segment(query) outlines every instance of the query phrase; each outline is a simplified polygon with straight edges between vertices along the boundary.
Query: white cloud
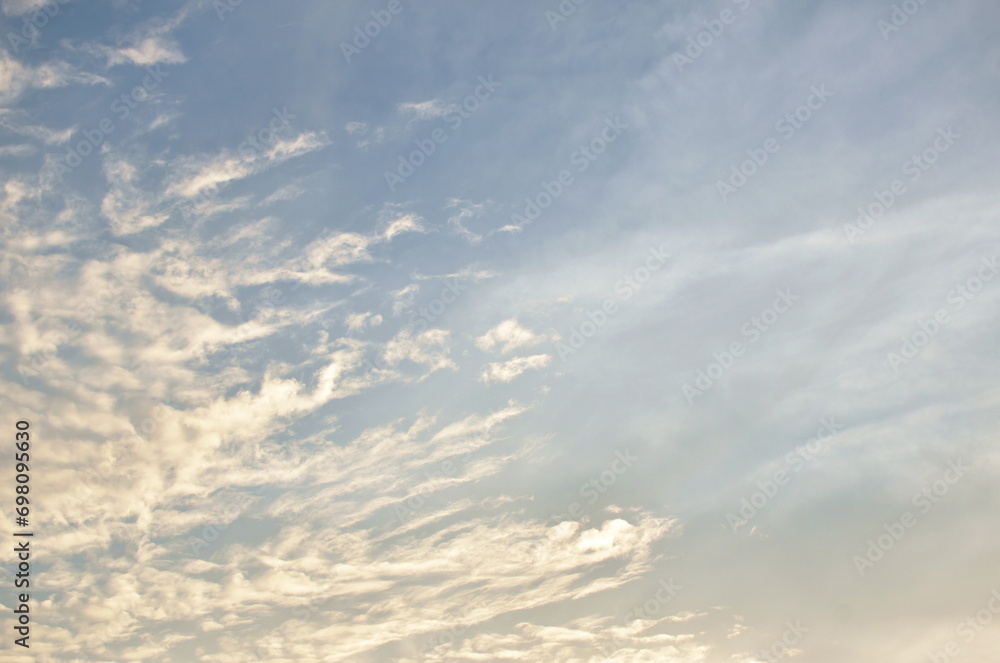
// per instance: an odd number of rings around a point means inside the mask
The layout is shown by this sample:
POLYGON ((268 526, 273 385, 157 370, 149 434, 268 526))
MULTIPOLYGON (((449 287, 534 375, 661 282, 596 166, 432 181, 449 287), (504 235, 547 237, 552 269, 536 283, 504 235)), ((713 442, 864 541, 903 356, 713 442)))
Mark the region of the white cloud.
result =
POLYGON ((360 331, 368 327, 380 326, 383 320, 381 315, 368 312, 354 314, 348 315, 345 322, 349 330, 354 331, 360 331))
POLYGON ((184 3, 175 15, 166 19, 158 17, 149 20, 133 29, 118 43, 113 46, 90 43, 85 44, 81 49, 106 57, 108 67, 124 64, 147 66, 159 64, 180 64, 187 61, 177 42, 170 37, 171 33, 184 22, 192 9, 198 9, 199 1, 184 3))
POLYGON ((347 132, 352 136, 357 135, 363 135, 367 133, 368 129, 368 125, 363 122, 358 122, 348 122, 344 127, 347 132))
POLYGON ((178 166, 166 191, 167 196, 178 196, 184 198, 192 198, 205 191, 211 191, 226 183, 242 179, 294 158, 322 148, 330 143, 323 134, 312 132, 307 132, 290 139, 280 139, 263 151, 255 150, 239 154, 226 150, 216 157, 186 159, 178 166))
POLYGON ((474 203, 469 200, 454 199, 449 200, 445 207, 446 210, 456 210, 449 216, 447 221, 449 225, 455 233, 474 243, 480 242, 483 238, 482 234, 476 233, 467 228, 464 224, 470 220, 482 217, 486 210, 486 203, 474 203))
POLYGON ((403 288, 390 293, 393 299, 392 308, 392 312, 393 316, 398 316, 413 305, 416 294, 419 292, 420 288, 419 284, 409 284, 403 288))
POLYGON ((476 346, 483 351, 490 351, 497 349, 503 353, 509 352, 517 348, 535 346, 550 340, 555 340, 554 335, 546 335, 538 334, 520 324, 515 317, 502 322, 475 340, 476 346))
POLYGON ((383 142, 387 135, 386 127, 380 127, 370 128, 368 124, 364 122, 353 121, 346 123, 344 129, 349 135, 357 137, 356 147, 362 150, 366 150, 371 147, 379 144, 383 142))
POLYGON ((529 356, 519 357, 503 362, 492 362, 484 368, 480 376, 480 381, 488 384, 492 382, 500 382, 507 383, 529 370, 536 370, 547 366, 551 361, 551 355, 544 354, 529 356))
POLYGON ((397 217, 388 222, 383 233, 383 237, 387 240, 391 240, 397 235, 408 232, 423 232, 424 228, 421 224, 421 218, 415 214, 409 213, 397 217))
POLYGON ((33 66, 26 66, 10 57, 5 52, 0 52, 0 104, 10 104, 20 97, 27 90, 65 87, 72 84, 93 85, 111 85, 108 80, 98 75, 78 71, 66 62, 54 61, 33 66))
POLYGON ((31 123, 30 118, 26 113, 4 109, 0 109, 0 126, 20 135, 36 139, 50 145, 57 145, 65 143, 72 137, 76 130, 74 127, 57 130, 31 123))
POLYGON ((176 42, 163 36, 155 35, 133 40, 130 45, 116 48, 104 46, 97 48, 107 59, 108 66, 127 64, 142 66, 161 64, 183 64, 187 59, 176 42))
POLYGON ((37 152, 37 148, 35 146, 28 144, 19 144, 0 147, 0 157, 22 157, 29 156, 37 152))
POLYGON ((455 363, 448 357, 449 351, 449 332, 441 329, 431 329, 414 335, 412 330, 406 329, 400 332, 387 343, 383 352, 383 360, 390 366, 394 366, 405 360, 427 366, 430 370, 421 379, 438 370, 447 368, 452 369, 457 369, 455 363))
POLYGON ((274 204, 281 201, 286 201, 293 200, 305 193, 305 189, 295 184, 290 184, 284 186, 260 201, 259 206, 264 207, 274 204))
POLYGON ((398 109, 400 113, 411 116, 419 120, 424 120, 442 117, 448 113, 454 107, 440 99, 432 99, 423 102, 415 103, 410 102, 398 104, 398 109))
POLYGON ((110 185, 110 189, 101 202, 101 212, 109 220, 113 233, 117 235, 126 235, 135 233, 145 229, 158 226, 169 218, 169 213, 161 208, 152 198, 137 186, 137 170, 129 161, 108 154, 104 162, 104 173, 110 185))

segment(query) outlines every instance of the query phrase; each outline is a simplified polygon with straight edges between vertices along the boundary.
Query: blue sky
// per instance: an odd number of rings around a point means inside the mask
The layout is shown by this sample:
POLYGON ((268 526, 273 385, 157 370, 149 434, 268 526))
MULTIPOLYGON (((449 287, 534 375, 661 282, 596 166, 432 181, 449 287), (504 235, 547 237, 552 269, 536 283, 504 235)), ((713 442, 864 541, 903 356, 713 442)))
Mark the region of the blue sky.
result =
POLYGON ((989 3, 597 2, 181 2, 0 0, 0 288, 0 375, 6 419, 32 422, 36 585, 31 655, 4 638, 3 661, 408 662, 424 661, 701 662, 987 660, 997 649, 997 455, 998 145, 1000 9, 989 3))

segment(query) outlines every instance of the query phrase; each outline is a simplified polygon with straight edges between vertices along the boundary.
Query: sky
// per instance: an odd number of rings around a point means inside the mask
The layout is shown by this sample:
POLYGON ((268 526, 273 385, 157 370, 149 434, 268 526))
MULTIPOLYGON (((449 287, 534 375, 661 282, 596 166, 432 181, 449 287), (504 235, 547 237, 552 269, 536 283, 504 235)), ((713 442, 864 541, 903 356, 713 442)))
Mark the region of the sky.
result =
MULTIPOLYGON (((31 423, 31 648, 14 644, 16 555, 4 553, 0 662, 420 663, 553 661, 559 663, 988 662, 1000 648, 998 405, 1000 6, 990 2, 725 0, 507 2, 186 0, 0 0, 0 411, 12 441, 17 420, 31 423)), ((5 456, 3 527, 14 533, 14 453, 5 456)))

